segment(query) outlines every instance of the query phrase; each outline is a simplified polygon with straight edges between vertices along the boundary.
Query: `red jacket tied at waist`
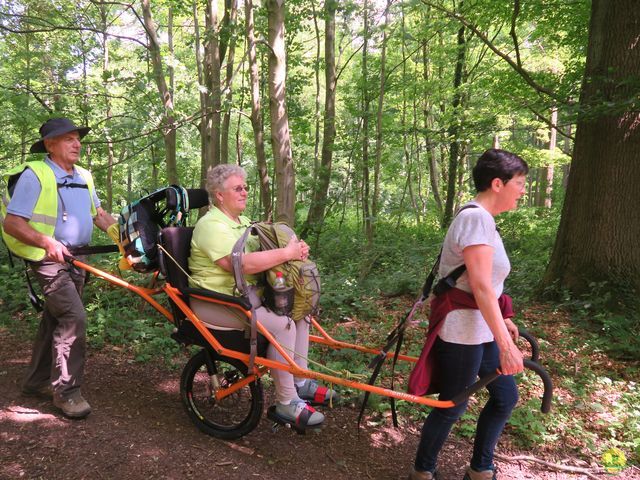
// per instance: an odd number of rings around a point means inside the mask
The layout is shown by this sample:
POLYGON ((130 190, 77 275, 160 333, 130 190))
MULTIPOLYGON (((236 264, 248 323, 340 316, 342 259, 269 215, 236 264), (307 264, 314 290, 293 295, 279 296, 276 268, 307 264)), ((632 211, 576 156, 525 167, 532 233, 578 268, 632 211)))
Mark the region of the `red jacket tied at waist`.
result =
MULTIPOLYGON (((457 288, 453 288, 432 299, 430 306, 429 325, 426 340, 417 363, 409 376, 408 390, 410 394, 421 396, 427 394, 436 393, 431 382, 433 376, 434 362, 431 354, 434 343, 443 324, 443 321, 449 312, 459 309, 479 309, 473 295, 457 288)), ((511 297, 503 293, 498 299, 499 305, 503 318, 510 318, 514 316, 511 297)))

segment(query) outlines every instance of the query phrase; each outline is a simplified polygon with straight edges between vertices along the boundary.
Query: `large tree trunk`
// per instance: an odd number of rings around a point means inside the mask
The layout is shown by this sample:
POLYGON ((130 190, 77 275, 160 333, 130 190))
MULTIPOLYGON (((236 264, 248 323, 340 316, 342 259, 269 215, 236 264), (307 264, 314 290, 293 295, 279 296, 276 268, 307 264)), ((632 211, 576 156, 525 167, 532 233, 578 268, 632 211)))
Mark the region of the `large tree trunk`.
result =
POLYGON ((165 147, 165 154, 167 169, 167 179, 169 183, 178 184, 179 180, 177 172, 176 159, 176 134, 175 123, 173 115, 173 99, 166 82, 164 74, 160 48, 153 19, 149 0, 142 0, 143 13, 145 28, 149 41, 148 47, 153 67, 153 71, 159 93, 164 107, 163 130, 163 136, 165 147))
POLYGON ((295 177, 286 104, 286 58, 284 14, 284 0, 267 0, 268 20, 268 40, 270 48, 269 61, 269 88, 272 148, 276 173, 276 219, 293 227, 295 220, 295 177))
POLYGON ((625 283, 640 291, 640 249, 637 242, 640 237, 640 189, 637 182, 640 177, 640 163, 637 156, 640 151, 640 116, 638 112, 639 85, 629 80, 637 77, 640 67, 638 36, 640 29, 640 10, 635 0, 593 0, 592 7, 585 75, 580 98, 582 115, 578 118, 573 158, 561 220, 551 259, 544 278, 544 285, 570 289, 575 295, 589 291, 589 283, 607 281, 614 295, 623 293, 615 288, 625 283), (602 111, 606 104, 608 111, 602 111))
MULTIPOLYGON (((466 54, 465 27, 461 26, 458 31, 457 40, 457 44, 458 48, 454 79, 454 95, 452 105, 453 111, 451 124, 448 130, 450 141, 449 163, 447 187, 447 195, 442 223, 444 227, 448 226, 453 216, 454 207, 456 198, 456 185, 459 165, 461 160, 459 136, 460 132, 459 118, 462 114, 461 109, 461 102, 462 96, 460 88, 464 81, 464 70, 466 54)), ((459 7, 462 8, 462 1, 459 7)))
POLYGON ((251 99, 251 122, 253 131, 260 185, 260 195, 263 211, 263 219, 269 219, 272 215, 272 209, 270 185, 270 180, 266 160, 264 141, 263 121, 260 106, 260 87, 254 30, 253 7, 252 0, 245 0, 245 12, 247 43, 249 64, 251 99))
POLYGON ((317 234, 323 222, 327 201, 327 196, 331 175, 334 144, 336 131, 335 120, 336 82, 335 31, 336 0, 325 0, 325 95, 323 137, 321 156, 321 164, 317 173, 317 180, 314 185, 312 200, 309 210, 304 231, 312 231, 317 234))

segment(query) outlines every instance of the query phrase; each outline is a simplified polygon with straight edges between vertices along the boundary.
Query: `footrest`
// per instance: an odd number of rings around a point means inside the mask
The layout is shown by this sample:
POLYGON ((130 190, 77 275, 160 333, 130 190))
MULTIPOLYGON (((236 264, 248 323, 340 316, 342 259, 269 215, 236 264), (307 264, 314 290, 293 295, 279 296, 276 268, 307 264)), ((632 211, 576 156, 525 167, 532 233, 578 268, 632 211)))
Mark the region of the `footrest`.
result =
POLYGON ((283 426, 291 429, 295 431, 299 434, 303 435, 310 431, 314 433, 318 433, 323 429, 324 424, 317 425, 304 427, 298 426, 295 422, 283 417, 277 413, 275 405, 271 405, 267 410, 267 418, 274 422, 274 431, 279 426, 283 426))

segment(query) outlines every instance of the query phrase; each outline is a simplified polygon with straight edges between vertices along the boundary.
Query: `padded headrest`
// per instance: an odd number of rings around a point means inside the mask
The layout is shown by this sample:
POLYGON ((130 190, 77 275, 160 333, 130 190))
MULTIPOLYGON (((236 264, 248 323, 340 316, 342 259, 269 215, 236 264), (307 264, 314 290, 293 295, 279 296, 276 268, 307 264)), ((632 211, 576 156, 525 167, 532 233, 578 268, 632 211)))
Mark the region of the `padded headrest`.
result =
POLYGON ((209 197, 207 191, 204 189, 187 189, 188 196, 189 202, 189 209, 198 209, 209 205, 209 197))

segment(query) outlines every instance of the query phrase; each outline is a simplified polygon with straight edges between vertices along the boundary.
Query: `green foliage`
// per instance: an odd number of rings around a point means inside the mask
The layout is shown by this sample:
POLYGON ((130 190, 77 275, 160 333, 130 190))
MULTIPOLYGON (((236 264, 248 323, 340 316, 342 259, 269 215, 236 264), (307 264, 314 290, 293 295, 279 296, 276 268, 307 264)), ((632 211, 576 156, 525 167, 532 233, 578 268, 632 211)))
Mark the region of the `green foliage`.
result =
POLYGON ((559 212, 557 208, 550 210, 546 209, 520 208, 520 209, 503 214, 496 221, 510 259, 512 270, 505 285, 505 290, 515 299, 518 304, 527 303, 537 295, 537 285, 542 277, 546 268, 555 237, 559 220, 559 212))
MULTIPOLYGON (((573 295, 567 291, 561 292, 561 298, 557 301, 559 306, 568 309, 572 314, 575 324, 583 329, 597 347, 620 359, 631 359, 636 360, 640 358, 640 302, 636 296, 633 289, 623 282, 618 285, 612 285, 608 282, 591 282, 589 291, 578 296, 573 295), (615 302, 612 292, 616 291, 615 302)), ((546 291, 544 295, 557 297, 557 292, 546 291)))
POLYGON ((439 251, 442 232, 426 226, 398 226, 381 223, 377 226, 378 236, 377 241, 369 250, 358 226, 349 221, 341 224, 328 221, 313 253, 321 269, 324 294, 320 303, 330 317, 341 318, 349 314, 358 313, 367 317, 376 316, 376 308, 373 302, 381 296, 391 298, 406 295, 416 297, 427 272, 439 251))

